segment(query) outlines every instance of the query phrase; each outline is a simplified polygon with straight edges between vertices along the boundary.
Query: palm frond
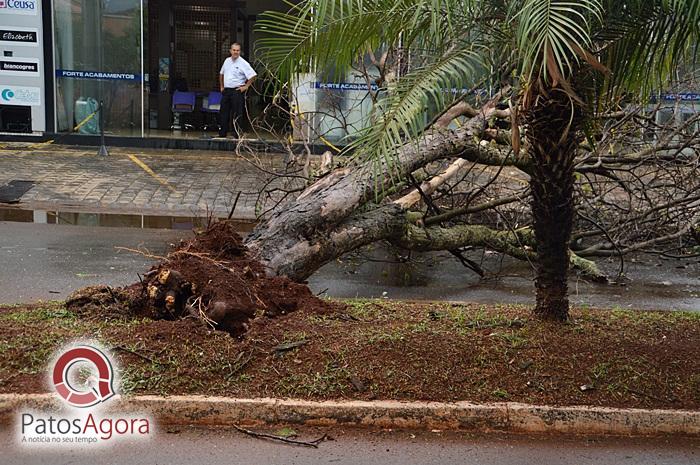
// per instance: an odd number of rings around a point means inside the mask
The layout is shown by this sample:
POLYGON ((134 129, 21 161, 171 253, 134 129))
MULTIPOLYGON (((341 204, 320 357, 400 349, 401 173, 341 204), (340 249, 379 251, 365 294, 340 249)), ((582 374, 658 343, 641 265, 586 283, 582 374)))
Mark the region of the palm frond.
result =
POLYGON ((566 80, 580 59, 580 50, 588 50, 591 45, 591 23, 602 21, 602 6, 600 0, 582 0, 576 1, 554 0, 526 0, 517 3, 521 10, 513 12, 512 20, 517 21, 516 37, 517 45, 522 58, 522 75, 529 81, 540 77, 553 85, 566 80))
POLYGON ((678 65, 692 58, 700 37, 700 0, 629 0, 624 3, 624 9, 614 0, 606 0, 606 7, 609 12, 605 25, 594 37, 600 48, 599 52, 605 64, 613 72, 608 83, 608 93, 617 93, 629 91, 638 91, 646 95, 654 89, 669 83, 678 65))
POLYGON ((350 148, 355 151, 356 156, 374 160, 389 167, 393 166, 397 150, 403 145, 419 137, 424 131, 430 108, 434 111, 442 111, 449 102, 461 96, 462 89, 473 83, 476 76, 480 76, 481 59, 477 50, 465 44, 460 44, 440 57, 412 70, 384 93, 373 109, 370 123, 360 138, 353 142, 350 148))
POLYGON ((299 67, 313 69, 319 74, 332 69, 341 74, 350 67, 352 63, 368 51, 396 43, 400 34, 405 47, 422 37, 430 37, 434 42, 439 39, 450 40, 460 35, 454 28, 464 26, 459 19, 462 11, 467 11, 476 0, 307 0, 297 4, 289 4, 288 12, 269 11, 261 14, 256 24, 256 31, 263 36, 256 44, 265 61, 286 81, 299 67))

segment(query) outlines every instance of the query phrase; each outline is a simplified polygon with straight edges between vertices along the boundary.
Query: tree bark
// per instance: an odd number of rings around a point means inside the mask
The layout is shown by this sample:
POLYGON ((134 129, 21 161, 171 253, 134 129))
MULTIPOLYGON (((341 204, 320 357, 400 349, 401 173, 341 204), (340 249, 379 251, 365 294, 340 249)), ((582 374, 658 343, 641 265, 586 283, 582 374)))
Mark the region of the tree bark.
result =
POLYGON ((573 198, 575 158, 578 142, 577 135, 581 122, 581 109, 576 101, 560 89, 549 89, 534 98, 533 103, 524 111, 524 119, 531 163, 531 173, 532 210, 537 257, 536 268, 536 305, 534 313, 544 319, 566 321, 569 316, 569 308, 567 280, 570 259, 569 248, 575 210, 573 198))
POLYGON ((273 267, 274 274, 286 276, 296 281, 304 281, 317 270, 327 263, 349 252, 378 241, 401 235, 405 224, 405 212, 398 204, 390 203, 366 212, 359 212, 349 217, 324 234, 318 234, 309 239, 299 239, 286 242, 292 244, 290 248, 268 262, 268 267, 273 267))
MULTIPOLYGON (((435 226, 421 227, 408 223, 403 230, 403 236, 387 238, 393 244, 409 250, 420 251, 437 251, 455 249, 471 246, 491 250, 525 261, 533 263, 537 262, 537 254, 530 251, 535 244, 535 237, 531 228, 523 228, 512 230, 495 230, 482 225, 457 225, 447 228, 435 226)), ((600 270, 595 262, 583 258, 570 251, 568 254, 571 267, 579 272, 582 276, 595 282, 608 283, 608 276, 600 270)))
MULTIPOLYGON (((518 157, 509 152, 480 142, 487 128, 486 123, 497 111, 492 101, 466 124, 457 130, 444 129, 447 120, 439 119, 435 128, 416 141, 400 147, 392 167, 372 168, 373 162, 359 162, 334 171, 311 186, 295 199, 278 209, 247 238, 246 245, 266 267, 269 275, 282 275, 301 282, 325 264, 346 253, 371 243, 384 240, 410 250, 450 250, 468 246, 482 247, 532 262, 536 268, 536 315, 560 321, 568 319, 567 274, 571 265, 595 281, 605 281, 605 277, 593 263, 571 253, 569 247, 574 213, 573 192, 577 134, 582 120, 580 107, 563 92, 550 89, 521 113, 526 130, 528 157, 518 157), (460 225, 444 228, 436 225, 453 215, 422 224, 422 213, 407 211, 417 199, 416 193, 411 193, 393 202, 379 202, 398 181, 431 162, 454 157, 481 164, 499 166, 510 165, 530 174, 534 231, 526 228, 510 231, 498 231, 479 225, 460 225)), ((422 185, 428 192, 460 168, 462 163, 457 162, 444 172, 422 185)), ((459 214, 482 210, 483 206, 471 206, 456 210, 459 214)), ((485 205, 498 206, 518 199, 502 198, 485 205)))
POLYGON ((338 256, 339 252, 345 252, 366 244, 386 237, 385 232, 390 231, 396 224, 382 223, 388 210, 395 214, 404 210, 401 205, 382 207, 380 213, 355 215, 361 208, 377 199, 396 182, 429 163, 439 159, 459 157, 469 161, 498 166, 519 163, 512 155, 500 149, 479 144, 479 136, 486 126, 486 122, 496 111, 495 100, 485 106, 480 113, 459 129, 453 130, 438 127, 428 132, 422 137, 399 148, 395 162, 390 166, 384 162, 377 169, 372 162, 358 163, 334 171, 308 188, 293 201, 274 211, 268 219, 257 227, 246 240, 246 245, 256 258, 264 264, 271 275, 284 275, 295 280, 304 280, 319 267, 338 256), (367 240, 349 239, 347 235, 356 236, 359 230, 368 231, 367 224, 376 221, 381 230, 369 236, 367 240))

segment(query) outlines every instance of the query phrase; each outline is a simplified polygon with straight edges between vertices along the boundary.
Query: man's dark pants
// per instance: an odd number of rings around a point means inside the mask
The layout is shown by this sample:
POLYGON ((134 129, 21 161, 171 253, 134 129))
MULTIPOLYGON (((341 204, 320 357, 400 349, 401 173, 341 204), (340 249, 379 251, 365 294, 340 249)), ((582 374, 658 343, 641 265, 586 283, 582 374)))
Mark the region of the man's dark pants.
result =
POLYGON ((229 131, 232 117, 233 119, 233 133, 235 138, 239 138, 238 130, 243 121, 243 117, 245 112, 245 94, 237 89, 231 88, 225 88, 223 94, 220 110, 220 127, 219 136, 224 138, 229 131))

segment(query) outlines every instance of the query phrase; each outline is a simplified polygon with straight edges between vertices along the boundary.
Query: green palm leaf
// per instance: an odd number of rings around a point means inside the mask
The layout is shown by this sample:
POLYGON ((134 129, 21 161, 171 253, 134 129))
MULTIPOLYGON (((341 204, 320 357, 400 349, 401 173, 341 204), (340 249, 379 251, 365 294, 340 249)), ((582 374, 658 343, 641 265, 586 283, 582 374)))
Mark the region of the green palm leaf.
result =
POLYGON ((652 90, 668 83, 673 77, 673 72, 679 64, 692 58, 693 50, 700 39, 700 0, 667 0, 627 1, 621 10, 616 0, 606 0, 606 9, 608 13, 605 26, 594 37, 603 61, 612 72, 608 85, 608 91, 618 93, 633 90, 646 95, 652 90))
POLYGON ((442 109, 450 102, 461 97, 461 90, 473 82, 481 63, 481 58, 478 52, 465 44, 454 48, 437 59, 415 68, 401 78, 398 83, 383 93, 375 106, 369 126, 362 136, 350 145, 350 150, 355 150, 356 156, 373 159, 392 167, 398 148, 405 143, 419 137, 424 131, 429 108, 442 109))
POLYGON ((354 61, 369 51, 396 43, 400 36, 405 47, 428 36, 434 44, 442 39, 450 41, 461 34, 454 28, 465 26, 460 20, 466 12, 471 11, 476 0, 309 0, 296 5, 290 3, 288 12, 269 11, 261 14, 256 24, 256 31, 264 36, 256 42, 264 60, 286 81, 300 67, 309 67, 320 73, 334 71, 341 73, 348 69, 354 61))
POLYGON ((522 75, 529 81, 542 77, 546 81, 556 83, 566 79, 572 73, 574 64, 578 63, 581 50, 588 50, 591 45, 590 31, 592 23, 602 21, 601 5, 600 0, 565 1, 559 0, 526 0, 522 2, 514 2, 520 10, 511 12, 513 20, 517 22, 516 39, 522 60, 522 75))

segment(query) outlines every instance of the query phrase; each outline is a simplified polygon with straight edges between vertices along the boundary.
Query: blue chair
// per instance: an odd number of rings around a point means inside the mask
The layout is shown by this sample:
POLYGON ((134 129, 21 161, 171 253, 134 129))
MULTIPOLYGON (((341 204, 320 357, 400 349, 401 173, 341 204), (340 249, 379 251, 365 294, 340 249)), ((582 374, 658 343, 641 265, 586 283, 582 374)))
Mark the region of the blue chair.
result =
POLYGON ((176 91, 173 93, 171 110, 173 114, 173 123, 171 126, 171 130, 190 129, 194 129, 194 125, 187 123, 181 123, 181 117, 183 113, 191 113, 195 110, 196 96, 195 92, 188 92, 176 91))
POLYGON ((223 96, 221 92, 216 91, 212 91, 203 100, 202 105, 203 119, 204 123, 203 130, 205 131, 214 130, 219 131, 220 127, 218 123, 218 116, 221 107, 221 103, 223 96), (214 123, 209 123, 206 116, 211 114, 215 114, 214 123))

